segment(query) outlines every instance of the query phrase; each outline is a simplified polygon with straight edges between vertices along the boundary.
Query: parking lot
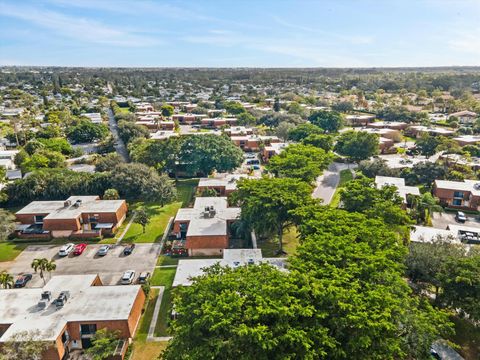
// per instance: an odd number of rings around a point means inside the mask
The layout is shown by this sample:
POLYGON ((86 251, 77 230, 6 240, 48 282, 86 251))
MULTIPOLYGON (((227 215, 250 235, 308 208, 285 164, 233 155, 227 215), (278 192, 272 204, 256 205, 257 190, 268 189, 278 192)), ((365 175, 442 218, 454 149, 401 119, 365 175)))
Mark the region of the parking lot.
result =
MULTIPOLYGON (((160 244, 137 244, 132 254, 127 256, 123 255, 124 246, 121 245, 111 248, 106 256, 102 257, 97 256, 96 253, 101 245, 88 245, 83 254, 74 257, 72 253, 67 257, 58 257, 58 251, 61 246, 47 245, 37 245, 28 247, 12 262, 7 265, 6 270, 14 276, 24 273, 31 273, 34 275, 27 287, 38 287, 43 286, 43 282, 39 275, 34 273, 31 267, 32 259, 39 258, 46 258, 55 261, 57 267, 52 275, 60 275, 99 274, 101 279, 105 285, 113 285, 118 284, 123 272, 127 270, 136 270, 136 279, 140 272, 146 271, 153 272, 160 249, 160 244)), ((0 263, 0 270, 4 269, 0 263)), ((48 273, 46 277, 48 280, 48 273)))
POLYGON ((463 225, 466 226, 480 228, 480 222, 477 215, 465 214, 468 220, 464 223, 460 223, 455 220, 456 213, 452 212, 444 212, 442 213, 434 213, 432 217, 432 223, 433 227, 441 229, 446 229, 448 225, 453 224, 463 225))

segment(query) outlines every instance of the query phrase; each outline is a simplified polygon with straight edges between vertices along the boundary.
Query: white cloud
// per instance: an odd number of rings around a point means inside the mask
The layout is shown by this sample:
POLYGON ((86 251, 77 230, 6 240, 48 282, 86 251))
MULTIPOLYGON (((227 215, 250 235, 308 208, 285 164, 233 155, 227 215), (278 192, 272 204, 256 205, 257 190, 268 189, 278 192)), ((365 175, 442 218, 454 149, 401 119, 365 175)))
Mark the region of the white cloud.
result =
POLYGON ((58 35, 67 37, 77 41, 100 44, 130 47, 142 47, 149 46, 161 43, 158 39, 137 34, 132 31, 120 30, 91 19, 70 16, 57 12, 45 10, 36 7, 26 6, 20 6, 2 3, 0 9, 2 16, 7 16, 23 20, 44 28, 50 29, 58 35))

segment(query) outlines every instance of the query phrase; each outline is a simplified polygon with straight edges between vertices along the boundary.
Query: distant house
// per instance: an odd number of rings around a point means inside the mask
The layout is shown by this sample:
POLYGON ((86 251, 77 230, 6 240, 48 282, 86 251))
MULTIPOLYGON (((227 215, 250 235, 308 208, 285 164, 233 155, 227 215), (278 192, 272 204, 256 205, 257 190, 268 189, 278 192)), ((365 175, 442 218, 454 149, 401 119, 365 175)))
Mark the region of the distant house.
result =
POLYGON ((408 124, 404 122, 388 122, 380 121, 378 122, 373 122, 366 125, 369 128, 383 129, 402 130, 406 129, 408 126, 408 124))
POLYGON ((85 114, 81 114, 81 116, 89 118, 91 122, 97 124, 101 124, 102 122, 102 117, 100 113, 83 113, 85 114))
POLYGON ((460 136, 453 138, 460 146, 473 145, 480 143, 480 136, 470 135, 464 135, 460 136))
POLYGON ((193 277, 200 276, 204 273, 204 269, 214 265, 218 263, 222 266, 226 266, 234 268, 236 267, 255 264, 266 263, 274 266, 282 270, 286 270, 286 258, 263 258, 261 249, 225 249, 223 253, 223 259, 183 259, 179 261, 173 283, 173 287, 182 286, 191 286, 193 277))
POLYGON ((405 179, 401 178, 391 177, 380 176, 376 176, 375 181, 376 186, 380 189, 384 186, 389 185, 396 186, 398 195, 402 198, 403 204, 406 205, 407 201, 407 195, 412 194, 410 195, 415 195, 419 196, 420 192, 419 188, 412 186, 405 186, 405 179))
POLYGON ((17 236, 24 238, 39 238, 62 237, 89 238, 112 234, 115 232, 125 219, 127 211, 127 205, 125 200, 100 200, 98 196, 72 196, 64 201, 34 201, 16 213, 16 220, 21 223, 17 227, 17 236))
POLYGON ((172 115, 172 120, 177 122, 182 125, 192 125, 190 124, 198 123, 203 119, 207 117, 207 115, 203 114, 176 114, 172 115))
POLYGON ((280 141, 279 137, 273 136, 249 135, 231 135, 230 140, 231 138, 232 142, 243 150, 247 152, 255 152, 260 150, 262 146, 269 146, 275 143, 279 143, 280 141))
POLYGON ((478 117, 478 114, 474 112, 466 110, 458 112, 456 112, 449 115, 450 118, 454 117, 459 119, 460 124, 470 124, 474 122, 478 117))
POLYGON ((205 128, 219 128, 223 126, 232 126, 236 125, 237 121, 237 118, 202 118, 200 122, 201 126, 205 128))
POLYGON ((433 189, 433 193, 439 200, 445 206, 461 209, 476 211, 480 210, 480 182, 477 180, 451 181, 445 180, 436 180, 433 189))
POLYGON ((410 242, 431 243, 440 239, 455 244, 464 244, 467 246, 474 244, 480 244, 480 228, 455 224, 449 224, 446 229, 440 229, 431 227, 419 226, 414 226, 410 233, 410 242))
POLYGON ((429 134, 433 136, 445 136, 447 137, 452 136, 455 134, 455 130, 448 129, 440 127, 429 127, 421 125, 415 125, 409 127, 405 130, 405 134, 418 138, 422 136, 424 134, 429 134))
POLYGON ((345 117, 345 121, 346 125, 353 126, 366 126, 374 121, 376 117, 375 115, 348 115, 345 117))
POLYGON ((197 188, 197 192, 200 194, 208 189, 212 189, 216 191, 218 196, 227 196, 233 192, 237 189, 237 183, 239 179, 246 178, 256 178, 245 174, 225 174, 212 178, 200 178, 197 188))
POLYGON ((265 146, 262 153, 262 157, 264 161, 264 162, 268 162, 269 159, 273 156, 280 154, 289 144, 287 143, 279 142, 275 142, 277 143, 272 143, 269 145, 265 146))
POLYGON ((20 150, 0 150, 0 167, 4 167, 7 170, 12 170, 16 169, 16 166, 14 162, 15 157, 19 151, 20 150))
POLYGON ((178 211, 174 221, 173 233, 179 239, 185 241, 184 246, 187 250, 190 256, 205 255, 219 255, 230 246, 230 225, 239 218, 241 210, 236 207, 229 207, 227 201, 227 197, 197 197, 193 208, 183 208, 178 211))
POLYGON ((101 280, 97 274, 71 275, 53 276, 43 288, 0 289, 0 349, 3 343, 10 341, 18 341, 18 334, 26 332, 35 334, 35 340, 48 342, 49 346, 42 355, 42 360, 55 360, 66 359, 70 351, 77 349, 84 349, 90 346, 93 335, 99 330, 105 328, 112 331, 118 331, 119 340, 115 351, 109 359, 116 360, 123 359, 131 340, 134 336, 139 323, 145 299, 145 295, 140 285, 120 286, 103 286, 101 280))

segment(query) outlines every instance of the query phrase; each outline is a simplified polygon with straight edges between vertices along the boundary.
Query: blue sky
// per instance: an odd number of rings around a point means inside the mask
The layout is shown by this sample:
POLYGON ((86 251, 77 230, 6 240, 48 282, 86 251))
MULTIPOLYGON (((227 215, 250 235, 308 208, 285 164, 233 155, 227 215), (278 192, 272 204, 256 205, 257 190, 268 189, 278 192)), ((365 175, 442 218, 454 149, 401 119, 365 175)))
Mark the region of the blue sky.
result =
POLYGON ((137 1, 109 0, 0 0, 0 65, 119 66, 295 67, 352 67, 480 65, 480 0, 329 0, 319 1, 256 0, 137 1))

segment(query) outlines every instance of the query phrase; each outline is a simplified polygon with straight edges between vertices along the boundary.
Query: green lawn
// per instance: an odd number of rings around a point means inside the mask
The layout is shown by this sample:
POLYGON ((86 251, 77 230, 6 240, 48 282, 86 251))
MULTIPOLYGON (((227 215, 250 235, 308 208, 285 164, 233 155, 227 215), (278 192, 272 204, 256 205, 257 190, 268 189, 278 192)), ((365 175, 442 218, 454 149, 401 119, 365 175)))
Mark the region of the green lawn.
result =
POLYGON ((0 262, 12 261, 13 260, 24 250, 27 245, 23 244, 17 244, 10 242, 0 242, 0 262))
MULTIPOLYGON (((122 241, 129 243, 133 242, 138 243, 150 243, 160 241, 170 218, 175 216, 182 203, 178 201, 162 207, 158 204, 154 203, 148 203, 138 202, 131 206, 131 208, 136 209, 143 207, 149 215, 150 222, 147 225, 144 234, 142 226, 134 222, 132 224, 125 235, 122 241)), ((117 233, 119 236, 123 231, 123 229, 119 229, 117 233)))
POLYGON ((334 194, 330 203, 330 206, 336 208, 339 206, 340 202, 340 191, 344 186, 345 184, 353 179, 353 175, 351 170, 349 169, 345 169, 340 171, 340 176, 339 183, 334 194))
POLYGON ((131 358, 133 360, 147 360, 156 359, 164 349, 167 343, 165 342, 146 342, 149 327, 151 322, 156 301, 158 297, 159 289, 152 289, 149 295, 149 299, 146 305, 145 311, 141 318, 139 327, 133 343, 133 350, 131 358))
POLYGON ((158 297, 159 289, 151 289, 148 300, 146 303, 145 311, 142 316, 135 339, 135 341, 145 341, 147 337, 149 328, 153 315, 155 304, 158 297))
POLYGON ((174 278, 175 276, 176 270, 175 266, 170 268, 157 268, 155 269, 151 279, 151 285, 154 286, 160 286, 171 287, 174 278))
POLYGON ((170 315, 171 304, 172 298, 172 285, 176 272, 176 268, 156 268, 154 272, 151 280, 151 284, 157 286, 164 286, 165 288, 163 295, 159 316, 155 329, 155 336, 168 336, 168 322, 170 315))
MULTIPOLYGON (((283 244, 283 250, 289 255, 294 254, 299 242, 297 228, 293 227, 284 232, 282 244, 283 244)), ((277 236, 267 240, 257 240, 257 244, 260 249, 262 249, 262 253, 263 257, 275 257, 279 256, 277 252, 279 248, 279 244, 277 236)))
MULTIPOLYGON (((142 226, 133 222, 122 240, 123 242, 150 243, 160 241, 170 218, 175 216, 178 210, 182 207, 188 206, 192 201, 198 181, 198 179, 178 180, 177 187, 177 201, 162 207, 158 203, 146 202, 137 202, 130 204, 130 209, 133 210, 143 207, 149 215, 150 221, 146 228, 144 234, 142 226)), ((129 217, 117 232, 117 236, 120 236, 123 232, 130 219, 129 217)))
POLYGON ((186 180, 179 180, 177 183, 177 194, 178 200, 182 202, 182 207, 187 207, 192 203, 198 183, 198 179, 188 179, 186 180))
POLYGON ((163 265, 177 265, 179 260, 179 258, 177 258, 169 256, 164 255, 160 255, 157 260, 157 264, 158 266, 163 265))

